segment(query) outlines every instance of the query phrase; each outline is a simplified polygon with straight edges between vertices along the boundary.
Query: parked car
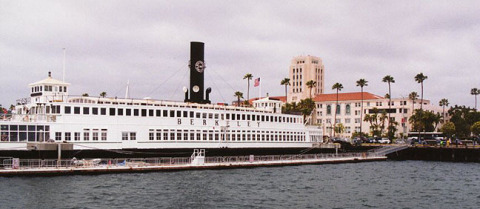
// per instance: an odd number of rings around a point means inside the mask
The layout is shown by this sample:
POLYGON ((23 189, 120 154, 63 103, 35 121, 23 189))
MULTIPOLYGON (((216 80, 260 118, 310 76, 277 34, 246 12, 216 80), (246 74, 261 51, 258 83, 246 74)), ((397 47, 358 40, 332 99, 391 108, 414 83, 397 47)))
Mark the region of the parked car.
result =
POLYGON ((378 140, 378 143, 385 144, 389 144, 391 142, 390 139, 386 138, 382 138, 378 140))

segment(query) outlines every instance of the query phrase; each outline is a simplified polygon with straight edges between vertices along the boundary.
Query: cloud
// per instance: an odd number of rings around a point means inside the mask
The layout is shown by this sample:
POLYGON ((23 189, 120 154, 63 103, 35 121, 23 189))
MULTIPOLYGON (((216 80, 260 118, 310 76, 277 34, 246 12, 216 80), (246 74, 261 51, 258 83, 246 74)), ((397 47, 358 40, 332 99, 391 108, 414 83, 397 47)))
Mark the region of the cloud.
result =
MULTIPOLYGON (((425 96, 435 103, 442 98, 449 98, 451 104, 474 106, 473 98, 469 93, 472 87, 480 88, 479 79, 476 75, 480 65, 478 58, 480 54, 480 18, 477 14, 480 4, 475 1, 445 1, 431 2, 421 1, 240 1, 140 1, 11 1, 2 3, 0 10, 0 65, 1 77, 0 104, 7 106, 20 97, 28 96, 28 83, 43 79, 50 70, 56 78, 61 79, 63 63, 63 48, 66 48, 66 80, 72 84, 70 93, 96 95, 105 90, 111 96, 123 96, 127 80, 130 84, 132 96, 139 98, 148 97, 172 100, 183 100, 182 87, 189 84, 186 78, 190 41, 205 41, 206 83, 213 88, 212 100, 216 102, 230 102, 234 100, 233 91, 242 91, 246 94, 246 81, 242 79, 244 74, 249 73, 262 78, 262 94, 283 95, 283 87, 279 83, 288 73, 288 68, 292 58, 299 55, 314 55, 322 58, 325 66, 325 89, 328 94, 333 83, 339 82, 344 85, 344 92, 359 91, 354 82, 362 77, 369 81, 367 91, 384 96, 388 87, 380 80, 386 75, 392 75, 396 81, 392 86, 393 97, 407 96, 411 91, 419 91, 419 85, 412 79, 416 74, 422 72, 430 77, 426 82, 425 96)), ((250 88, 251 97, 259 95, 259 88, 250 88)))

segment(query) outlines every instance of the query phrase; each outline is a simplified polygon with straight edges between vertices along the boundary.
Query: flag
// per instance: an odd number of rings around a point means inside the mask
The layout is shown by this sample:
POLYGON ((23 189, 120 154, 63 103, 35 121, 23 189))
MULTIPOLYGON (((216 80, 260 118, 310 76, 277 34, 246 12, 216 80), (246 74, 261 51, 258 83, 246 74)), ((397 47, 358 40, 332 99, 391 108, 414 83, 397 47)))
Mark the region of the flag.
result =
POLYGON ((8 110, 4 108, 1 109, 3 109, 3 113, 6 114, 8 113, 8 110))
POLYGON ((260 85, 260 78, 258 78, 254 80, 254 87, 256 87, 260 85))

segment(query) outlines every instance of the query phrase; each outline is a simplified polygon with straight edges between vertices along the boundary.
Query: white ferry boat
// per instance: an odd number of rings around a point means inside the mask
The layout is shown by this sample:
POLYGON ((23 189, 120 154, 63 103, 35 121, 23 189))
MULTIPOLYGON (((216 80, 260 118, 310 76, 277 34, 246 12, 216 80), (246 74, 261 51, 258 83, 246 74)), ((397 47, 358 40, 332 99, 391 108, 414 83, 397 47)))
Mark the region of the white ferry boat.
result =
POLYGON ((299 115, 280 114, 280 108, 259 108, 230 106, 211 104, 208 97, 211 88, 204 89, 203 76, 205 67, 203 57, 204 44, 200 42, 192 42, 190 63, 190 87, 185 89, 185 102, 176 102, 148 99, 124 99, 69 95, 70 84, 54 79, 50 73, 46 79, 28 85, 31 93, 29 98, 19 100, 11 117, 0 121, 1 129, 0 156, 7 157, 38 158, 57 158, 58 147, 63 150, 62 157, 122 157, 189 156, 196 149, 205 149, 208 155, 293 154, 313 150, 322 143, 323 133, 319 127, 305 125, 303 117, 299 115))

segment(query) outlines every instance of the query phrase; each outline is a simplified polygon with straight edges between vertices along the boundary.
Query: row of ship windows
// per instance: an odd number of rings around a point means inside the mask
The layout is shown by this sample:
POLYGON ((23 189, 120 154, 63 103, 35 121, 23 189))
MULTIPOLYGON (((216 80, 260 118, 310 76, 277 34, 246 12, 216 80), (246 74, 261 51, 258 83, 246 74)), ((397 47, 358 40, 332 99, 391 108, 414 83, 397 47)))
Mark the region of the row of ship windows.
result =
POLYGON ((7 141, 15 142, 20 141, 29 141, 33 142, 38 141, 45 141, 49 139, 49 130, 50 130, 49 126, 37 125, 1 125, 0 140, 4 142, 7 141))
MULTIPOLYGON (((303 132, 274 131, 266 131, 244 130, 227 130, 225 134, 220 132, 219 130, 191 130, 169 129, 149 129, 149 140, 153 141, 154 140, 173 141, 175 140, 180 141, 184 140, 197 141, 262 141, 305 141, 305 136, 303 132)), ((122 135, 122 140, 129 140, 127 137, 129 132, 123 132, 122 135)))
POLYGON ((246 114, 224 113, 204 113, 191 111, 169 110, 140 109, 118 108, 112 108, 82 107, 73 107, 73 112, 71 106, 65 106, 64 111, 65 114, 71 114, 96 115, 123 116, 130 116, 153 117, 174 117, 211 119, 232 120, 237 120, 277 122, 296 123, 301 123, 300 118, 280 116, 256 115, 246 114))
MULTIPOLYGON (((106 141, 107 139, 107 133, 108 133, 107 129, 92 129, 90 132, 90 129, 84 129, 83 132, 83 141, 88 141, 92 140, 93 141, 97 141, 101 140, 102 141, 106 141)), ((55 132, 55 140, 57 141, 61 141, 63 140, 68 141, 72 141, 72 140, 76 141, 80 141, 81 139, 81 132, 55 132)))

